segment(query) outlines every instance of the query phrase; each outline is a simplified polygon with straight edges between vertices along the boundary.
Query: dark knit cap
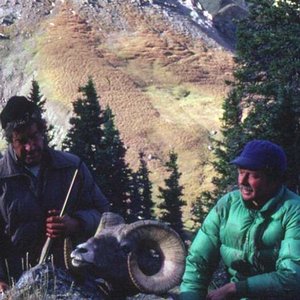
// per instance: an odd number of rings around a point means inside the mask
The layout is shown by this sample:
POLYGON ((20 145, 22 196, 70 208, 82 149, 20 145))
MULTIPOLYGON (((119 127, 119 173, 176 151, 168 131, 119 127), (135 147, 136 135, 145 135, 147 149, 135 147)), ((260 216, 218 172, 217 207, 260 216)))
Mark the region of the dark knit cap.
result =
POLYGON ((276 171, 280 173, 285 173, 287 166, 287 158, 285 153, 283 149, 278 145, 269 141, 265 140, 253 140, 248 142, 239 156, 234 159, 230 163, 238 166, 245 169, 256 170, 270 169, 276 171))
POLYGON ((1 127, 5 130, 8 124, 12 123, 16 125, 16 126, 21 125, 26 123, 32 119, 40 119, 41 117, 40 110, 37 105, 23 96, 13 96, 8 100, 6 105, 0 114, 1 127))

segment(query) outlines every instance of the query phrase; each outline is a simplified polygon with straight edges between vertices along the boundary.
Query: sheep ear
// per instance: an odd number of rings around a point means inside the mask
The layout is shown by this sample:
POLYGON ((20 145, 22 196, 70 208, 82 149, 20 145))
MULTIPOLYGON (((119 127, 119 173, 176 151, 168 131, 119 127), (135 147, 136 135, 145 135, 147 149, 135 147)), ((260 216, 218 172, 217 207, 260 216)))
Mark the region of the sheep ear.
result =
POLYGON ((155 221, 151 221, 139 221, 129 225, 135 225, 127 234, 126 239, 134 240, 135 247, 128 257, 128 266, 130 278, 134 285, 138 288, 140 292, 147 293, 161 294, 168 291, 180 283, 184 271, 186 251, 183 242, 177 233, 165 224, 155 221))
POLYGON ((95 233, 95 237, 96 236, 105 228, 118 225, 123 224, 125 223, 124 218, 117 214, 110 212, 106 212, 104 213, 103 213, 98 227, 95 233))

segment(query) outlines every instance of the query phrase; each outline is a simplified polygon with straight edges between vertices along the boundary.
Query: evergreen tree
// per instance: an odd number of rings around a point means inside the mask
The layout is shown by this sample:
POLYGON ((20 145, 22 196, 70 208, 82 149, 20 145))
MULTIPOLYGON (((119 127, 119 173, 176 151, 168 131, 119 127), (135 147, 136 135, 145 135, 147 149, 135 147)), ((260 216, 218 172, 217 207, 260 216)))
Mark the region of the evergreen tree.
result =
POLYGON ((153 210, 154 204, 152 200, 152 184, 149 178, 149 171, 147 167, 147 164, 144 158, 144 152, 139 153, 140 164, 139 168, 137 172, 132 174, 131 188, 130 197, 130 203, 129 207, 130 211, 130 221, 132 222, 139 219, 151 219, 153 216, 153 210))
POLYGON ((213 205, 214 203, 212 195, 210 192, 202 192, 201 194, 191 205, 190 214, 191 212, 191 219, 194 223, 190 231, 197 232, 200 226, 204 220, 208 213, 210 209, 213 205))
POLYGON ((139 169, 137 173, 138 178, 139 190, 141 202, 141 213, 140 217, 143 219, 151 219, 153 216, 153 210, 154 204, 152 200, 152 184, 149 178, 150 173, 148 169, 146 161, 144 158, 144 153, 140 151, 139 155, 140 161, 140 165, 139 169))
POLYGON ((73 108, 74 116, 70 118, 70 122, 71 126, 62 145, 62 149, 78 155, 87 165, 95 178, 98 184, 102 187, 97 173, 98 169, 102 162, 101 155, 103 148, 102 142, 103 132, 101 125, 103 122, 103 112, 101 109, 98 96, 94 86, 93 80, 89 77, 87 84, 79 88, 79 92, 84 96, 73 102, 73 108))
POLYGON ((296 0, 249 0, 249 15, 238 23, 237 30, 236 69, 234 73, 234 81, 230 83, 233 89, 225 100, 223 108, 222 129, 223 137, 222 141, 214 141, 215 155, 216 159, 214 165, 217 175, 213 180, 216 189, 211 193, 206 193, 200 196, 201 203, 205 206, 205 198, 208 194, 210 199, 208 209, 212 203, 236 184, 236 172, 228 163, 240 152, 245 143, 252 139, 268 139, 283 146, 288 158, 287 186, 298 193, 300 185, 299 177, 300 169, 299 155, 300 151, 300 96, 299 81, 300 59, 300 2, 296 0))
MULTIPOLYGON (((225 100, 223 104, 223 108, 224 112, 220 122, 222 122, 221 131, 223 138, 222 140, 214 140, 214 154, 220 159, 213 162, 214 169, 219 173, 223 175, 221 179, 217 177, 213 178, 213 183, 217 188, 212 196, 217 197, 227 191, 232 189, 236 179, 234 168, 227 163, 237 154, 237 149, 241 149, 245 141, 243 133, 243 128, 241 123, 242 117, 242 110, 239 103, 241 95, 241 92, 237 86, 225 100)), ((207 193, 204 197, 209 198, 207 193)))
POLYGON ((105 121, 103 125, 102 151, 99 153, 102 161, 96 174, 101 177, 101 187, 106 196, 108 197, 112 204, 111 210, 123 216, 127 221, 129 212, 128 208, 130 200, 130 180, 132 172, 125 160, 126 149, 120 137, 119 131, 116 128, 114 122, 114 116, 110 108, 108 106, 104 113, 104 117, 105 121))
POLYGON ((70 120, 71 126, 63 143, 63 149, 71 152, 79 156, 87 165, 90 169, 97 183, 105 195, 111 203, 111 211, 118 213, 128 220, 128 204, 130 201, 130 181, 132 176, 132 172, 125 160, 126 149, 114 124, 114 117, 110 108, 108 107, 103 111, 99 103, 99 99, 93 81, 90 77, 87 84, 78 90, 83 94, 83 98, 78 98, 73 104, 74 115, 70 120))
POLYGON ((243 123, 243 128, 248 140, 255 138, 262 138, 269 139, 283 146, 287 154, 289 163, 287 175, 288 186, 295 191, 299 191, 299 175, 300 167, 299 156, 300 146, 299 142, 300 132, 300 104, 299 100, 300 94, 299 83, 300 55, 300 2, 295 0, 262 1, 251 0, 250 15, 239 24, 237 54, 238 69, 235 75, 236 80, 244 86, 244 95, 240 103, 247 107, 249 111, 243 123))
POLYGON ((28 98, 33 102, 40 108, 41 112, 41 113, 45 113, 46 109, 44 107, 46 103, 46 99, 43 99, 43 95, 41 94, 39 85, 37 81, 33 79, 32 81, 32 85, 30 93, 28 98))
POLYGON ((171 227, 181 235, 183 236, 183 231, 182 212, 181 210, 182 206, 186 204, 182 199, 183 193, 182 194, 183 188, 179 183, 180 178, 181 174, 178 169, 177 160, 177 155, 173 150, 169 154, 169 161, 167 161, 165 165, 167 169, 170 174, 169 178, 165 179, 165 188, 159 187, 159 196, 157 197, 163 201, 157 207, 162 210, 160 220, 164 222, 169 223, 171 227))
POLYGON ((127 221, 130 223, 143 219, 142 214, 142 206, 140 188, 138 174, 138 172, 133 172, 131 177, 130 184, 130 200, 128 204, 128 214, 127 221))
POLYGON ((224 112, 220 122, 222 122, 221 131, 223 138, 222 140, 218 140, 211 138, 214 145, 214 152, 216 159, 211 163, 219 176, 215 176, 212 180, 215 188, 211 191, 206 191, 202 192, 192 205, 191 209, 192 219, 194 222, 194 229, 196 230, 203 221, 210 209, 214 204, 216 199, 217 199, 233 188, 236 183, 236 174, 235 167, 228 164, 235 156, 239 148, 240 150, 245 142, 242 125, 242 110, 239 103, 242 91, 236 86, 229 94, 223 104, 223 108, 224 112))
MULTIPOLYGON (((36 104, 39 108, 42 114, 44 115, 46 111, 45 107, 46 101, 46 100, 41 93, 39 85, 37 81, 33 79, 32 81, 32 85, 30 93, 28 97, 28 99, 36 104)), ((48 129, 47 127, 46 134, 47 141, 50 145, 51 143, 53 148, 54 147, 56 146, 52 143, 54 138, 55 133, 54 130, 54 126, 50 124, 50 126, 48 123, 48 129)))

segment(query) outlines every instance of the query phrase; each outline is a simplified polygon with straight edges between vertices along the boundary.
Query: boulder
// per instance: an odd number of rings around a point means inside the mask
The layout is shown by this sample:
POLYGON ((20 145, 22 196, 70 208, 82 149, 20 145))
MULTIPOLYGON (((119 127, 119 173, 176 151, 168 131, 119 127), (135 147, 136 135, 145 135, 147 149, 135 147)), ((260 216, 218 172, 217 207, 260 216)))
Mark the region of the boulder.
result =
POLYGON ((213 23, 216 28, 221 36, 223 37, 225 41, 231 43, 235 46, 236 40, 236 21, 240 20, 245 17, 247 16, 248 11, 244 7, 234 4, 228 4, 228 5, 224 7, 217 12, 213 18, 213 23))

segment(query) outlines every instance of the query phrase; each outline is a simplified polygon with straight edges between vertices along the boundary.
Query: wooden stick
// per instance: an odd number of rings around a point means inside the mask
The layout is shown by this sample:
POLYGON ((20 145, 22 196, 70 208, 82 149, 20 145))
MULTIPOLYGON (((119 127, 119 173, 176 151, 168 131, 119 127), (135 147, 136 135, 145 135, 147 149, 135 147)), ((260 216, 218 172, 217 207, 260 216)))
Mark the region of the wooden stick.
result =
MULTIPOLYGON (((80 168, 82 162, 81 159, 79 165, 75 171, 70 185, 66 196, 64 202, 63 206, 60 213, 59 217, 62 217, 65 213, 66 208, 69 198, 71 192, 76 178, 80 168)), ((49 237, 47 237, 46 241, 42 249, 39 261, 39 264, 41 264, 45 262, 48 256, 50 248, 51 248, 53 241, 54 240, 49 237)))

